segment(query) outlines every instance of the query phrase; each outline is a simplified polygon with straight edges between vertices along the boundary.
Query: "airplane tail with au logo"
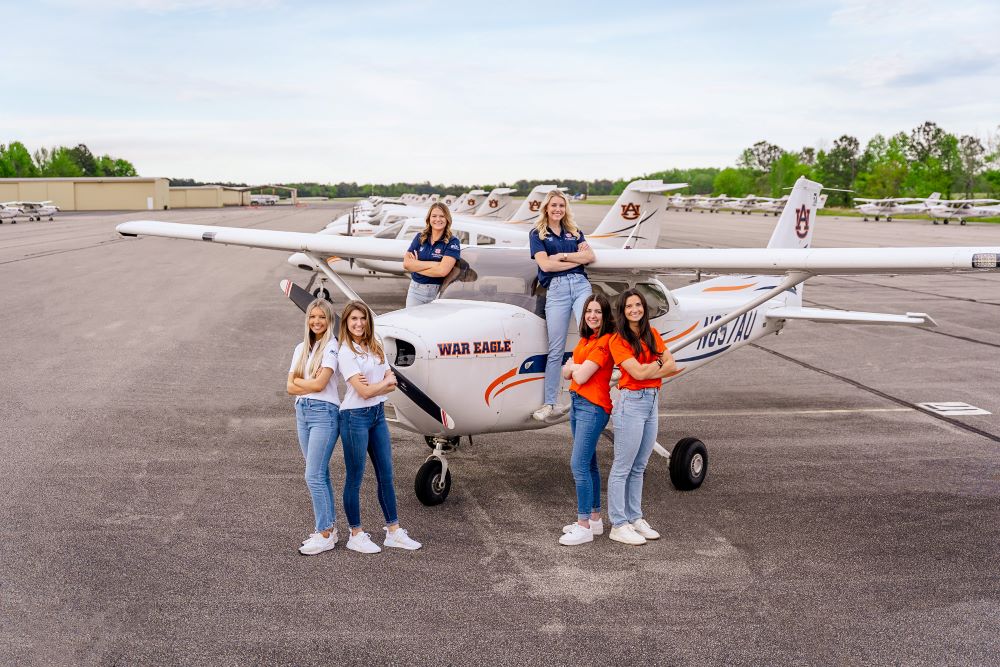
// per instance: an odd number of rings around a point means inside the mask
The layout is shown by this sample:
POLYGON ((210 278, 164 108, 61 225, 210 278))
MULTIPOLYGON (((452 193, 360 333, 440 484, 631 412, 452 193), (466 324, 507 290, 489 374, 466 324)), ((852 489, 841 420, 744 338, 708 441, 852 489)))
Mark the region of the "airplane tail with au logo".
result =
POLYGON ((794 185, 777 224, 774 229, 767 248, 793 248, 802 249, 810 247, 822 185, 800 177, 794 185))
POLYGON ((595 245, 607 247, 650 249, 656 247, 660 231, 660 225, 666 213, 668 204, 667 199, 661 193, 686 188, 688 183, 665 184, 661 181, 641 180, 629 183, 598 226, 587 238, 595 245))
POLYGON ((506 188, 494 188, 478 207, 473 215, 476 217, 490 217, 504 220, 509 219, 511 213, 514 209, 514 203, 511 195, 516 192, 516 189, 506 188))
POLYGON ((451 207, 452 214, 462 214, 471 215, 483 202, 487 194, 485 190, 478 189, 470 191, 454 202, 451 207))
POLYGON ((510 219, 510 222, 525 222, 536 223, 541 211, 541 205, 547 194, 553 190, 565 191, 567 188, 561 188, 553 184, 542 184, 534 187, 518 209, 510 219))

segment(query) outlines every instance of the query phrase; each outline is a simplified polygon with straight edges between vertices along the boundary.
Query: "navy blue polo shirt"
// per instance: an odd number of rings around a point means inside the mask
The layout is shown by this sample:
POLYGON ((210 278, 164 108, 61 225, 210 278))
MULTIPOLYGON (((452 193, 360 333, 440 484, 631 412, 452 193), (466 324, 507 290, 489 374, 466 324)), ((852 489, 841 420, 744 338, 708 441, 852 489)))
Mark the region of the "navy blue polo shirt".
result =
MULTIPOLYGON (((530 252, 533 260, 538 252, 545 252, 549 258, 558 259, 559 254, 577 252, 579 245, 585 241, 584 233, 579 232, 577 237, 567 232, 560 226, 561 234, 557 235, 549 233, 544 240, 539 238, 538 231, 533 229, 529 235, 530 252)), ((547 288, 552 277, 575 274, 587 275, 582 264, 571 269, 555 272, 545 272, 539 266, 537 275, 540 286, 547 288)))
MULTIPOLYGON (((440 262, 445 256, 454 258, 458 262, 461 250, 459 240, 456 236, 452 236, 451 240, 446 243, 443 238, 431 245, 430 238, 424 243, 420 242, 421 233, 417 233, 408 248, 408 252, 416 252, 418 260, 440 262)), ((425 276, 414 271, 410 278, 415 282, 421 284, 432 284, 441 285, 444 279, 425 276)))

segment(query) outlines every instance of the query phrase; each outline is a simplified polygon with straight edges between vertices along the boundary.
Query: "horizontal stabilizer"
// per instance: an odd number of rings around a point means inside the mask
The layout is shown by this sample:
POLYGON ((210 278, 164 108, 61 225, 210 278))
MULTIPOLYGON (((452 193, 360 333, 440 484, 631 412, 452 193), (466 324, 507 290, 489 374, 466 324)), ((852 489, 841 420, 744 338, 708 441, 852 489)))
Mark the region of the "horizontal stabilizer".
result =
POLYGON ((924 326, 937 326, 936 322, 928 315, 924 313, 908 313, 901 315, 856 311, 834 310, 800 307, 779 307, 767 311, 766 315, 767 319, 806 320, 817 322, 847 324, 870 324, 924 326))
POLYGON ((639 182, 645 184, 634 187, 628 188, 633 191, 644 193, 655 193, 673 191, 682 189, 688 187, 689 183, 660 183, 652 181, 647 182, 639 182))

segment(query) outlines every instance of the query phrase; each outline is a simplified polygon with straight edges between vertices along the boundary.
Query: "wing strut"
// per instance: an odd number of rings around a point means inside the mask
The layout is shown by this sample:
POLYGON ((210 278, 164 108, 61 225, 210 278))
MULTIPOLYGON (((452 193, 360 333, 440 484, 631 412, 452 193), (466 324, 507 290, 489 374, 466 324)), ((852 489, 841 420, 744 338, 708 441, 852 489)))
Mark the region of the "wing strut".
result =
POLYGON ((312 260, 329 280, 350 300, 364 301, 348 284, 323 261, 312 252, 307 251, 303 253, 312 260))
POLYGON ((681 349, 716 330, 785 291, 803 282, 812 275, 806 272, 790 272, 779 285, 741 306, 715 322, 698 330, 679 340, 668 348, 672 355, 681 349))

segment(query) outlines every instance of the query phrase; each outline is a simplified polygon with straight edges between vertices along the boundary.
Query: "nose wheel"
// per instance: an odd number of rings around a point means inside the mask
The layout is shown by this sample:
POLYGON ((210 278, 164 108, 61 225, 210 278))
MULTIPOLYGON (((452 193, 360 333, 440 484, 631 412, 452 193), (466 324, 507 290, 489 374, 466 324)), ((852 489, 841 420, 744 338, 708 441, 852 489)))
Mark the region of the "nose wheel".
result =
POLYGON ((451 475, 448 469, 448 461, 444 455, 445 447, 451 445, 450 438, 444 438, 428 437, 428 444, 434 441, 434 451, 419 468, 415 479, 414 488, 418 500, 425 505, 432 506, 443 503, 447 498, 451 485, 451 475))
POLYGON ((658 443, 654 447, 654 451, 668 459, 669 470, 671 481, 675 488, 682 491, 694 490, 701 486, 707 474, 708 462, 707 448, 702 441, 693 437, 685 437, 678 441, 672 451, 668 451, 658 443))

